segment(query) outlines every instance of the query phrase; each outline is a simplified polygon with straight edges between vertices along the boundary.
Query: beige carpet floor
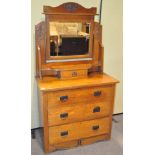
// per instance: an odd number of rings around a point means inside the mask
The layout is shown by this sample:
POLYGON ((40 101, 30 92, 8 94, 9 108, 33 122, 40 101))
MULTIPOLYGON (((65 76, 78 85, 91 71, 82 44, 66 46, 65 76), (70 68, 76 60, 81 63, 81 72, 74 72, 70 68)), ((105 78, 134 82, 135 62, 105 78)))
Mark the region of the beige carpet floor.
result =
MULTIPOLYGON (((112 136, 111 140, 108 141, 98 142, 90 145, 82 146, 66 150, 62 150, 53 152, 48 154, 49 155, 123 155, 123 114, 121 114, 113 116, 112 136)), ((31 140, 31 155, 45 155, 42 148, 42 142, 40 136, 40 129, 36 129, 35 132, 36 138, 31 140)))

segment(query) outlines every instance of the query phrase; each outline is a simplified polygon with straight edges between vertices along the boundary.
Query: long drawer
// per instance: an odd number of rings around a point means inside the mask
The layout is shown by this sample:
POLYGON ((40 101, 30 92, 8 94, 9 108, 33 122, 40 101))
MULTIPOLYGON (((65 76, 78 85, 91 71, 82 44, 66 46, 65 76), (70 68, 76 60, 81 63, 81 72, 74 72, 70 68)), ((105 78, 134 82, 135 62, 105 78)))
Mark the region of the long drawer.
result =
POLYGON ((110 126, 110 118, 108 117, 105 118, 88 121, 79 122, 70 124, 63 125, 59 126, 49 127, 49 144, 56 144, 65 142, 78 139, 85 138, 98 135, 105 134, 109 132, 110 126))
POLYGON ((48 108, 49 108, 60 105, 63 106, 67 105, 71 105, 79 103, 83 103, 91 101, 92 102, 108 101, 112 99, 114 94, 114 86, 109 85, 107 86, 102 86, 94 87, 84 88, 69 90, 64 90, 56 91, 48 93, 48 108))
POLYGON ((75 106, 57 107, 52 108, 48 110, 48 125, 51 126, 58 125, 80 121, 92 119, 99 118, 104 116, 108 116, 110 114, 111 108, 110 102, 101 102, 97 103, 91 103, 79 104, 75 106))

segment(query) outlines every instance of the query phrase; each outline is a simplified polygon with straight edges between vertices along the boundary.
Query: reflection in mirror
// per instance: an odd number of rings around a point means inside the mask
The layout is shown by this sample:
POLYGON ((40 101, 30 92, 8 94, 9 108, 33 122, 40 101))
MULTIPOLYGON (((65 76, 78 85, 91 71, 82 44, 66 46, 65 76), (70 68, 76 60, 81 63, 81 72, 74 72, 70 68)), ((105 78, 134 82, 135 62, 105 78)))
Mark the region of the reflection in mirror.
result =
POLYGON ((79 55, 83 55, 88 54, 89 50, 90 32, 90 23, 78 23, 64 22, 66 23, 58 22, 51 22, 49 23, 50 31, 50 56, 64 56, 79 55))

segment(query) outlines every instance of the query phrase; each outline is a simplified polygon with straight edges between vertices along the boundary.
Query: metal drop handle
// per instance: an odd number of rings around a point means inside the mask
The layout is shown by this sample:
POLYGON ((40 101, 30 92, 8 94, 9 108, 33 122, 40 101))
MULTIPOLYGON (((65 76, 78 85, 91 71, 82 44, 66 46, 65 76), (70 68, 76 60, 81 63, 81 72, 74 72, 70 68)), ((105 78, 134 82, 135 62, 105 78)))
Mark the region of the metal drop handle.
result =
POLYGON ((67 118, 68 117, 68 113, 62 113, 61 115, 60 113, 60 118, 67 118))
POLYGON ((64 131, 60 133, 61 136, 65 136, 68 135, 68 131, 64 131))
POLYGON ((100 107, 98 106, 93 109, 93 113, 100 112, 100 107))
POLYGON ((62 96, 59 98, 61 99, 59 100, 63 102, 68 100, 68 96, 62 96))
POLYGON ((101 96, 102 92, 100 91, 96 91, 94 92, 94 96, 98 97, 96 96, 101 96))
POLYGON ((93 126, 92 129, 92 130, 96 130, 99 129, 99 125, 95 125, 97 126, 93 126))

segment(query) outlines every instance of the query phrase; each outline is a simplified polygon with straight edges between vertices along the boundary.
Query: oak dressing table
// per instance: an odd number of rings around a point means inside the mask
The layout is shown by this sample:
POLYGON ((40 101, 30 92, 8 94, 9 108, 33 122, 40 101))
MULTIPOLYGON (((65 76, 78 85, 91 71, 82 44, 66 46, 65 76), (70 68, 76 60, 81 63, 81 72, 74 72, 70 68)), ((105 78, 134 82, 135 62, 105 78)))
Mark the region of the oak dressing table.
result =
POLYGON ((38 86, 38 90, 40 113, 40 119, 43 129, 43 137, 44 151, 47 152, 53 151, 59 149, 64 149, 77 146, 89 144, 99 141, 110 139, 112 122, 112 116, 114 104, 115 88, 118 81, 103 72, 104 68, 104 49, 102 45, 102 26, 98 23, 94 21, 94 17, 96 14, 96 8, 93 7, 88 9, 76 3, 70 2, 56 7, 44 6, 43 11, 45 15, 45 20, 36 25, 35 29, 36 57, 36 78, 38 86))

